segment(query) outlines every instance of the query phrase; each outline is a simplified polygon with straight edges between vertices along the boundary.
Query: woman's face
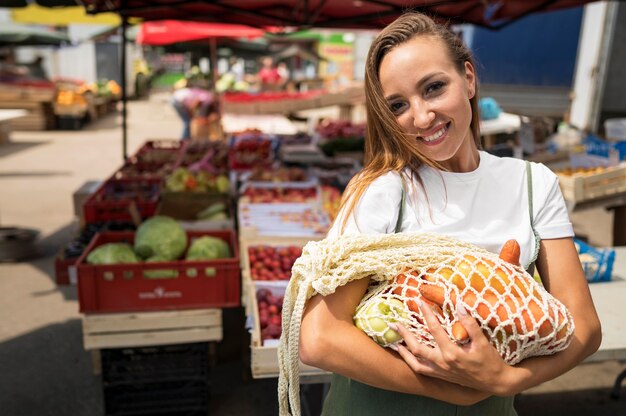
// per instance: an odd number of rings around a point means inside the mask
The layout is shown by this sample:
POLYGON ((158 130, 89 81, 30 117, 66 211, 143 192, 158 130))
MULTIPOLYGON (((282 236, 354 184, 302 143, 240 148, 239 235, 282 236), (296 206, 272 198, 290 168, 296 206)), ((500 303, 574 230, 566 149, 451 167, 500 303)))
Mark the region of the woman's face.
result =
POLYGON ((404 130, 415 139, 420 151, 449 170, 459 172, 474 170, 478 165, 478 153, 470 127, 472 112, 469 100, 475 94, 475 76, 474 69, 470 63, 465 63, 465 74, 460 74, 449 56, 447 49, 440 39, 430 36, 418 36, 392 49, 382 60, 379 71, 379 75, 384 95, 391 110, 404 130))

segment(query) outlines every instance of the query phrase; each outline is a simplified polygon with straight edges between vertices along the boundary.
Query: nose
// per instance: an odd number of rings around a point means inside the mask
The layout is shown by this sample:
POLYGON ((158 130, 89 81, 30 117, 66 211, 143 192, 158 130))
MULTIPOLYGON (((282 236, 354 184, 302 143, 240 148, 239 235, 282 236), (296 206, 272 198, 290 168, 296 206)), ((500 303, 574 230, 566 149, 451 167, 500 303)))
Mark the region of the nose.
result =
POLYGON ((435 119, 435 114, 433 110, 428 106, 426 102, 419 100, 415 100, 412 104, 413 123, 415 128, 424 131, 431 127, 435 119))

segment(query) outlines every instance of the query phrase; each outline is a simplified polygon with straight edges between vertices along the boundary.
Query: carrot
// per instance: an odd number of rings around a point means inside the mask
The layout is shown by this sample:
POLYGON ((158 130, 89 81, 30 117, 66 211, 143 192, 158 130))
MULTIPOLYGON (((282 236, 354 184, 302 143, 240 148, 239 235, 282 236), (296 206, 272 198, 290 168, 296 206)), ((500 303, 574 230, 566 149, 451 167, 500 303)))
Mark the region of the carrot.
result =
POLYGON ((422 284, 419 288, 419 292, 425 299, 430 301, 442 307, 443 307, 445 300, 445 292, 443 288, 439 286, 431 284, 422 284))
MULTIPOLYGON (((463 301, 469 308, 473 308, 480 317, 485 321, 488 319, 487 325, 494 330, 498 325, 498 321, 493 317, 489 319, 491 312, 494 308, 499 321, 501 323, 509 319, 509 313, 504 305, 498 302, 497 296, 492 292, 486 291, 482 296, 484 301, 477 301, 476 295, 472 292, 467 291, 463 296, 463 301)), ((523 310, 520 317, 514 318, 514 322, 517 332, 521 334, 525 332, 524 328, 527 330, 534 327, 533 318, 535 322, 540 322, 544 314, 537 302, 531 299, 528 305, 532 319, 527 310, 523 310)), ((445 291, 441 286, 422 284, 419 289, 420 293, 424 298, 437 304, 443 306, 445 299, 445 291)), ((548 335, 552 330, 552 324, 546 319, 540 326, 538 331, 540 338, 548 335)), ((512 299, 509 298, 505 300, 513 315, 517 315, 518 307, 512 299)), ((512 328, 509 324, 503 328, 507 333, 512 333, 512 328)), ((456 308, 456 297, 452 291, 451 296, 452 303, 456 308)))
POLYGON ((520 248, 519 243, 514 239, 506 241, 502 248, 499 255, 500 259, 501 259, 515 265, 519 265, 520 253, 520 248))
MULTIPOLYGON (((396 282, 398 286, 391 292, 397 295, 402 296, 403 286, 408 286, 412 287, 417 288, 418 282, 416 278, 412 275, 401 274, 396 277, 396 282)), ((417 289, 413 289, 407 288, 404 293, 404 297, 408 298, 406 304, 409 309, 414 312, 419 312, 419 307, 414 299, 419 295, 417 289)))
POLYGON ((468 341, 469 339, 469 335, 467 331, 459 321, 456 321, 452 326, 451 331, 454 338, 460 343, 464 343, 468 341))

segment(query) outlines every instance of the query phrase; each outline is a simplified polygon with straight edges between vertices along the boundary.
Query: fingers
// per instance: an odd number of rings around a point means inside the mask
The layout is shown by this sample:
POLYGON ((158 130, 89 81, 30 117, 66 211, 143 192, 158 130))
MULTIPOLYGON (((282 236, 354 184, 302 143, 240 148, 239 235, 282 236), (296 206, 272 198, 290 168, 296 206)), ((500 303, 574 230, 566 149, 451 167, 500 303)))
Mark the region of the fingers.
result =
POLYGON ((469 336, 467 342, 472 341, 478 341, 484 339, 486 339, 478 323, 475 318, 470 315, 465 308, 462 302, 458 302, 456 306, 456 313, 460 323, 467 332, 469 336))
POLYGON ((448 335, 435 315, 433 311, 430 306, 423 302, 419 301, 418 304, 429 330, 436 342, 440 347, 440 348, 447 344, 450 344, 451 342, 448 335))
POLYGON ((414 372, 423 374, 427 375, 432 372, 431 369, 431 363, 427 360, 418 355, 413 354, 411 351, 402 345, 396 345, 396 350, 399 354, 414 372))
POLYGON ((432 348, 420 342, 415 335, 410 332, 407 328, 399 324, 396 323, 392 324, 388 324, 389 327, 397 332, 403 339, 407 347, 403 347, 402 345, 398 344, 393 345, 394 349, 399 352, 400 352, 399 346, 409 351, 412 355, 427 358, 431 354, 432 348))

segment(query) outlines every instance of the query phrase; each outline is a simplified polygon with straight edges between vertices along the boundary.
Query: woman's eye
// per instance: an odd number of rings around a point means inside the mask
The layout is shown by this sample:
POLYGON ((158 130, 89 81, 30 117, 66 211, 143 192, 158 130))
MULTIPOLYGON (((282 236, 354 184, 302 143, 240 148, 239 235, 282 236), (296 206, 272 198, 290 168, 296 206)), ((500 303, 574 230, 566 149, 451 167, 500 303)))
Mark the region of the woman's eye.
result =
POLYGON ((426 89, 426 94, 429 94, 437 92, 442 89, 445 85, 445 83, 441 81, 437 81, 428 85, 426 89))
POLYGON ((404 103, 400 102, 395 102, 390 104, 390 108, 393 114, 399 114, 404 109, 405 105, 404 103))

